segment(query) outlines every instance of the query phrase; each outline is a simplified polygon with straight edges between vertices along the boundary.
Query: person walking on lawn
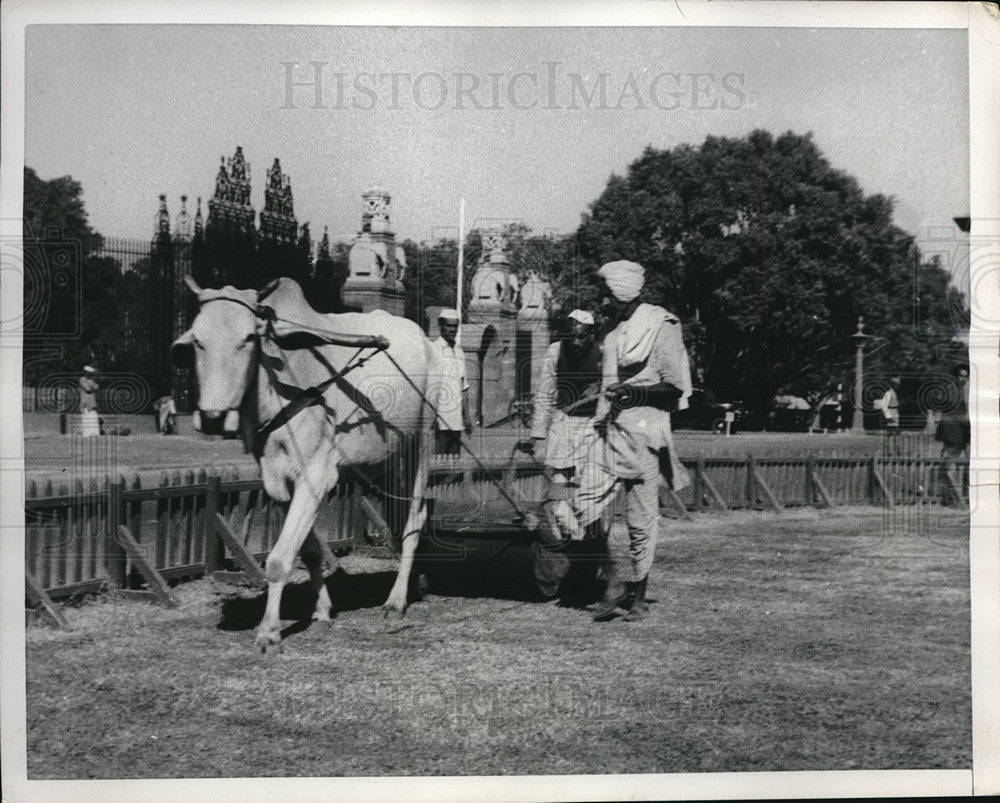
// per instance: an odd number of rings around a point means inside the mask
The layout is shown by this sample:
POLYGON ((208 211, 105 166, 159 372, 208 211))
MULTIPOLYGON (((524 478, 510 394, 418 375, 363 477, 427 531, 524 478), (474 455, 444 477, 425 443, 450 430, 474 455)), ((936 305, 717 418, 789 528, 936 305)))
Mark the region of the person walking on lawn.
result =
POLYGON ((549 346, 546 352, 535 397, 530 438, 519 443, 521 450, 533 455, 544 445, 543 463, 550 490, 549 502, 562 537, 581 538, 583 533, 573 509, 576 500, 571 488, 576 486, 577 473, 587 458, 588 450, 597 438, 594 421, 602 378, 602 362, 600 346, 596 341, 595 317, 589 312, 575 308, 567 317, 571 327, 570 336, 549 346))
POLYGON ((582 472, 578 494, 581 526, 596 528, 606 580, 604 597, 593 614, 595 621, 607 621, 623 613, 626 621, 642 620, 648 613, 647 587, 659 524, 659 486, 662 478, 675 491, 687 486, 690 480, 676 453, 671 432, 670 412, 685 408, 691 392, 690 368, 678 317, 658 306, 641 302, 640 295, 645 283, 644 267, 632 261, 616 261, 601 266, 599 273, 605 284, 602 304, 613 327, 603 342, 602 394, 596 413, 599 437, 582 472), (617 569, 608 549, 608 534, 602 525, 602 513, 614 499, 619 482, 624 486, 632 578, 620 586, 617 569))
POLYGON ((943 480, 942 496, 945 504, 954 504, 963 505, 968 487, 968 469, 971 428, 969 416, 969 365, 964 363, 954 367, 952 371, 954 381, 950 390, 948 404, 941 414, 934 437, 942 444, 941 461, 941 472, 943 480))

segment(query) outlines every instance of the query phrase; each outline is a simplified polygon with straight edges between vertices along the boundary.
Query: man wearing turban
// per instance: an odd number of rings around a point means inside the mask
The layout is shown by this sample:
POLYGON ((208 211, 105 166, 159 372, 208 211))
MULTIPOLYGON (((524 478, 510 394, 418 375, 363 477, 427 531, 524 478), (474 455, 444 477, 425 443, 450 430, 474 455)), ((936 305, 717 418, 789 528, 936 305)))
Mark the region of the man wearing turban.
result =
POLYGON ((678 318, 661 307, 639 301, 644 282, 644 268, 635 262, 617 261, 603 265, 598 272, 606 285, 602 303, 613 328, 603 342, 602 395, 595 414, 601 436, 582 472, 579 492, 580 524, 596 532, 597 549, 607 581, 604 597, 594 614, 595 621, 611 620, 627 608, 624 618, 629 621, 642 619, 649 613, 646 592, 659 523, 658 487, 662 476, 675 491, 688 485, 689 479, 674 449, 670 425, 670 410, 685 409, 691 390, 689 363, 678 318), (620 585, 600 519, 604 510, 613 501, 619 481, 625 485, 631 578, 620 585))

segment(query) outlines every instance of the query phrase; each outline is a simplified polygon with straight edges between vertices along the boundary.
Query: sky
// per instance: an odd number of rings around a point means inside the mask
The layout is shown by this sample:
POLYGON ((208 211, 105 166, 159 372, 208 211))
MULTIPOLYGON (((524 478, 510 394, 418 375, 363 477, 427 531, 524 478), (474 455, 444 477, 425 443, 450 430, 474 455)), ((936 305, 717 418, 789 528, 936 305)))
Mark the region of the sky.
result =
POLYGON ((106 236, 150 238, 160 193, 167 193, 171 215, 178 213, 182 194, 208 202, 220 161, 241 145, 252 170, 252 203, 262 209, 265 174, 276 156, 290 177, 298 223, 308 221, 316 239, 327 225, 332 237, 354 235, 360 226, 362 192, 377 185, 392 195, 392 225, 400 239, 429 240, 456 232, 460 197, 466 199, 466 226, 518 220, 538 231, 572 232, 613 173, 623 174, 647 145, 664 149, 703 142, 707 135, 742 137, 755 129, 809 133, 833 166, 855 175, 865 192, 894 196, 897 224, 931 246, 958 236, 951 219, 969 213, 968 50, 965 30, 748 28, 519 28, 306 27, 179 25, 34 25, 27 31, 25 160, 44 180, 68 174, 81 182, 91 225, 106 236))

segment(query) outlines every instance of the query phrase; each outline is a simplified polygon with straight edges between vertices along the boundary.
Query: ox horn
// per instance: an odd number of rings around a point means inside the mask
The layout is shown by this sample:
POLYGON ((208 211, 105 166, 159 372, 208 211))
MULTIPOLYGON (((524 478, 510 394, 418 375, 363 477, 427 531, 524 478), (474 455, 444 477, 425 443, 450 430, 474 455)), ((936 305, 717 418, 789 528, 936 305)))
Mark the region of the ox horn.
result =
POLYGON ((266 284, 261 289, 258 293, 258 302, 262 301, 270 295, 277 287, 280 280, 276 278, 271 280, 266 284))
POLYGON ((200 296, 202 289, 197 283, 191 275, 185 275, 184 280, 185 282, 195 295, 200 296))
POLYGON ((176 339, 171 346, 171 358, 174 365, 180 368, 190 368, 195 364, 194 349, 194 333, 189 329, 176 339))

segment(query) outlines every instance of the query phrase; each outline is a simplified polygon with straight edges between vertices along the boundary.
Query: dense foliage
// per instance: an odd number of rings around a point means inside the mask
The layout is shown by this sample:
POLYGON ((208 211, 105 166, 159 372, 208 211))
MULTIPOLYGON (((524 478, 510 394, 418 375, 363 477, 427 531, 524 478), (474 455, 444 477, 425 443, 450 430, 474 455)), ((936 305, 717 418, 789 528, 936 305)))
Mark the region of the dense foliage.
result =
POLYGON ((647 298, 675 310, 685 321, 698 379, 717 390, 762 404, 780 391, 816 396, 837 381, 850 382, 855 347, 851 337, 861 316, 870 335, 868 366, 873 375, 896 372, 911 375, 946 369, 960 347, 955 341, 967 325, 964 301, 937 261, 923 261, 913 237, 892 223, 893 201, 881 195, 865 195, 854 178, 831 167, 810 137, 787 133, 777 138, 758 130, 743 139, 707 138, 701 147, 682 146, 662 152, 649 147, 630 167, 626 176, 614 176, 584 217, 576 236, 582 265, 590 268, 610 259, 634 259, 648 268, 647 298))

